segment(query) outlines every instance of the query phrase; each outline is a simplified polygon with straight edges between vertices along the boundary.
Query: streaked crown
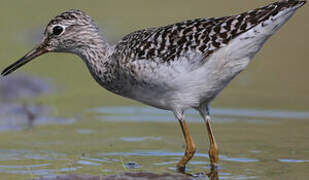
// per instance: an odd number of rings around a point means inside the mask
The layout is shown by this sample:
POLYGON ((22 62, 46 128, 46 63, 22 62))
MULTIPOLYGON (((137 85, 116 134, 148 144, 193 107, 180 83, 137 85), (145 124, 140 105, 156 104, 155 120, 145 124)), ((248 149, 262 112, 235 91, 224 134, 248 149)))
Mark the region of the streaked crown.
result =
POLYGON ((63 52, 75 52, 76 48, 80 48, 88 44, 93 41, 96 41, 96 39, 100 39, 101 34, 99 28, 92 19, 92 18, 82 11, 80 10, 70 10, 65 12, 64 12, 57 16, 49 22, 45 30, 44 35, 43 41, 48 51, 63 52))

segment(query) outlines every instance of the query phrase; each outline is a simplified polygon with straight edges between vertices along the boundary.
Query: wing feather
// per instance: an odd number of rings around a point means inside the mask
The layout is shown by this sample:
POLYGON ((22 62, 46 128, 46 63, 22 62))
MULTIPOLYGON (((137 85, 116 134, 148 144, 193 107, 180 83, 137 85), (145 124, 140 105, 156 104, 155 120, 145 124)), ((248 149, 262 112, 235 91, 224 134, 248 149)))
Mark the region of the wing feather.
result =
POLYGON ((277 15, 281 11, 285 9, 294 7, 302 3, 302 1, 292 0, 282 0, 272 4, 236 15, 216 18, 200 18, 177 23, 161 27, 145 29, 134 32, 122 38, 119 43, 115 46, 115 50, 113 56, 121 62, 126 63, 130 61, 134 61, 143 59, 147 60, 151 60, 159 62, 166 62, 178 60, 184 58, 178 58, 184 56, 189 53, 200 53, 206 58, 220 48, 225 46, 234 38, 269 19, 277 15))

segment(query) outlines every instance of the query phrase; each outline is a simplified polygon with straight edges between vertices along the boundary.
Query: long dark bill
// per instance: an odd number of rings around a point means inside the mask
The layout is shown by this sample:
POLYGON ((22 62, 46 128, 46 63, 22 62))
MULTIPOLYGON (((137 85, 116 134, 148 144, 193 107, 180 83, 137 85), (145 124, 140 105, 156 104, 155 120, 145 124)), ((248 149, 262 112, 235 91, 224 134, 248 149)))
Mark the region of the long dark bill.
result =
POLYGON ((6 68, 2 71, 1 75, 4 76, 5 76, 11 73, 20 67, 29 62, 33 59, 47 52, 47 51, 43 46, 39 46, 39 47, 33 49, 17 61, 6 68))

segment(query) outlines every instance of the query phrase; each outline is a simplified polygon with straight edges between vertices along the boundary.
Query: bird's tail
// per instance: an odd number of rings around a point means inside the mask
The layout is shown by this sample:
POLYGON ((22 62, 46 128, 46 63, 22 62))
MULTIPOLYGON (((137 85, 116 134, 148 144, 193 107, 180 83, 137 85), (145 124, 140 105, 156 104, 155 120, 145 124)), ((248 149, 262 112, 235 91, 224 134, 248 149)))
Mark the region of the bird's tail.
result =
POLYGON ((232 39, 249 30, 256 27, 258 25, 262 25, 262 29, 264 29, 266 33, 269 28, 269 33, 273 33, 277 31, 289 18, 299 8, 305 4, 308 0, 281 0, 276 2, 275 2, 266 6, 262 7, 249 11, 243 13, 238 15, 228 17, 225 21, 226 26, 231 30, 231 39, 232 39), (268 26, 268 24, 275 25, 277 26, 275 27, 268 26), (274 21, 278 21, 277 23, 273 23, 274 21))
POLYGON ((295 10, 304 5, 307 1, 308 0, 281 0, 266 6, 250 11, 249 13, 253 14, 252 18, 256 20, 257 21, 264 21, 270 18, 275 16, 282 11, 287 10, 295 10))

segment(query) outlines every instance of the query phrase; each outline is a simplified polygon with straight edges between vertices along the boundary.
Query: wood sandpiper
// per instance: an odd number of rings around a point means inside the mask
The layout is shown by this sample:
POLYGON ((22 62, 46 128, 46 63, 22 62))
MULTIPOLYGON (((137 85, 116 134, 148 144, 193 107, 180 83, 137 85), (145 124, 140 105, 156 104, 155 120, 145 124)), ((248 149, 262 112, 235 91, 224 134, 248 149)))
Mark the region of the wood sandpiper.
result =
POLYGON ((199 111, 205 122, 210 143, 209 154, 212 169, 217 166, 219 151, 211 128, 209 110, 208 105, 230 81, 245 68, 267 40, 293 15, 296 10, 305 4, 307 0, 280 0, 269 5, 236 15, 216 18, 199 18, 165 26, 145 29, 131 33, 122 38, 118 43, 112 46, 105 39, 100 30, 92 18, 82 11, 78 10, 69 10, 57 16, 49 22, 45 30, 43 39, 39 45, 16 62, 9 66, 2 72, 2 77, 7 75, 33 59, 47 52, 62 52, 76 54, 85 62, 93 78, 103 87, 114 93, 158 108, 172 111, 179 122, 185 139, 186 147, 184 155, 177 165, 178 170, 184 171, 185 166, 195 153, 196 147, 185 123, 184 111, 189 108, 193 108, 199 111))

